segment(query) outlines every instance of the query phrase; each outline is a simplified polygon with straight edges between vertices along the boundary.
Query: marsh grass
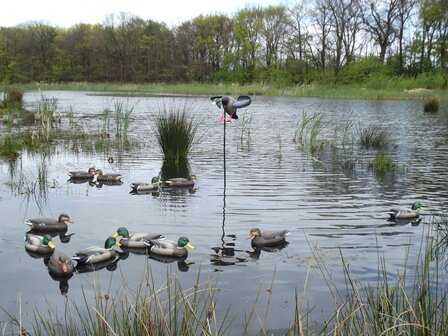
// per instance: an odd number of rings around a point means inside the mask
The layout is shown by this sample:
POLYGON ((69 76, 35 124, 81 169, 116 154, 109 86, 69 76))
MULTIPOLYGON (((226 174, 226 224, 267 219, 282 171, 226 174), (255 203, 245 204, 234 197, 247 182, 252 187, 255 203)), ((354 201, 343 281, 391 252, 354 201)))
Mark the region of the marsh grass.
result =
POLYGON ((36 119, 38 122, 39 136, 41 141, 50 142, 52 137, 51 136, 53 125, 53 123, 55 120, 57 109, 57 100, 53 98, 46 98, 43 94, 38 104, 36 115, 36 119))
POLYGON ((362 128, 358 127, 358 131, 360 143, 363 147, 370 148, 380 148, 384 147, 388 145, 390 141, 390 135, 384 127, 379 124, 375 124, 366 128, 362 128))
POLYGON ((349 264, 341 254, 342 265, 346 281, 346 293, 341 293, 333 284, 332 275, 318 254, 319 266, 332 293, 335 303, 335 312, 331 319, 327 321, 323 333, 335 335, 448 335, 448 306, 447 297, 448 291, 445 285, 440 282, 440 263, 432 258, 434 241, 430 239, 426 242, 422 239, 420 252, 416 265, 408 265, 409 260, 406 254, 406 262, 402 272, 397 272, 394 277, 387 268, 385 259, 378 255, 378 270, 376 285, 356 279, 351 272, 349 264))
POLYGON ((240 131, 239 140, 241 146, 245 146, 243 145, 249 146, 252 140, 251 135, 252 130, 251 127, 251 123, 253 119, 253 114, 252 112, 249 116, 245 115, 242 116, 240 123, 238 123, 238 127, 240 131))
POLYGON ((198 130, 200 125, 200 119, 196 118, 196 111, 193 110, 191 103, 186 102, 182 105, 178 105, 174 104, 169 107, 165 105, 158 106, 156 114, 151 116, 152 121, 151 130, 155 137, 159 145, 165 160, 170 160, 178 162, 182 160, 186 160, 193 146, 203 136, 198 134, 198 130))
POLYGON ((118 137, 122 137, 127 135, 127 133, 129 126, 130 122, 130 118, 133 112, 134 108, 133 106, 129 106, 129 102, 120 101, 116 101, 114 104, 116 135, 118 137))
POLYGON ((3 93, 3 100, 0 105, 0 106, 9 111, 13 111, 20 110, 23 106, 23 94, 24 94, 22 90, 18 88, 6 88, 3 93))
POLYGON ((440 104, 440 99, 437 97, 431 97, 427 99, 426 99, 424 103, 424 112, 433 113, 437 112, 439 110, 440 104))
POLYGON ((307 148, 312 154, 321 144, 317 143, 317 138, 322 129, 323 125, 322 123, 323 115, 322 113, 314 113, 311 115, 309 115, 305 112, 302 113, 302 118, 297 122, 296 129, 294 133, 293 142, 300 145, 303 148, 307 148))

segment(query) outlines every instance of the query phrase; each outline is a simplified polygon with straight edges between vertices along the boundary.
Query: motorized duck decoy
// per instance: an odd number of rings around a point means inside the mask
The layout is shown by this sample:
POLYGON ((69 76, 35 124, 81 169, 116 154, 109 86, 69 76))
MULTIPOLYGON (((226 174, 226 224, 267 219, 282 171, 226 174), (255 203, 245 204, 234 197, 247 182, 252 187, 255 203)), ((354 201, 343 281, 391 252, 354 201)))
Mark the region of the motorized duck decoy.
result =
POLYGON ((399 208, 393 208, 391 209, 387 212, 390 216, 389 220, 409 219, 418 218, 422 212, 423 208, 422 204, 417 201, 412 204, 411 209, 399 208))
POLYGON ((145 241, 145 242, 149 249, 151 254, 166 256, 181 257, 185 257, 188 255, 188 251, 186 248, 194 249, 194 246, 190 244, 189 239, 183 236, 178 239, 177 244, 175 241, 167 240, 149 240, 145 241))
POLYGON ((95 174, 96 169, 93 167, 91 167, 87 170, 89 171, 69 171, 68 174, 70 179, 73 180, 82 180, 93 179, 95 174))
POLYGON ((197 179, 195 175, 191 175, 190 177, 186 178, 181 177, 175 178, 171 178, 164 181, 163 180, 164 186, 177 188, 186 187, 190 188, 194 187, 194 185, 197 179))
POLYGON ((50 235, 48 234, 43 235, 39 235, 28 233, 25 236, 25 249, 30 252, 34 253, 43 254, 50 254, 54 252, 55 248, 55 246, 50 235))
POLYGON ((67 231, 68 228, 67 223, 73 223, 72 219, 66 214, 64 213, 59 215, 58 219, 48 218, 39 218, 29 219, 24 223, 29 226, 31 230, 38 232, 44 232, 67 231))
POLYGON ((280 245, 284 244, 286 241, 286 237, 291 233, 287 230, 270 230, 261 232, 259 228, 252 228, 249 234, 245 239, 252 239, 251 242, 252 245, 258 247, 268 247, 280 245))
POLYGON ((212 103, 220 108, 222 106, 225 112, 221 117, 221 121, 225 119, 225 113, 229 115, 229 119, 226 121, 231 121, 231 119, 239 119, 236 113, 238 108, 242 108, 251 105, 251 98, 248 96, 239 96, 236 101, 233 97, 229 96, 215 96, 211 97, 212 103))
POLYGON ((160 180, 158 176, 154 176, 149 184, 149 182, 134 182, 129 185, 132 189, 131 193, 132 192, 144 192, 158 190, 160 186, 160 180))
POLYGON ((102 173, 104 172, 100 169, 97 169, 95 170, 94 181, 101 182, 113 182, 117 183, 118 182, 122 182, 122 179, 123 177, 121 173, 102 173))
POLYGON ((124 227, 119 227, 113 237, 116 238, 121 236, 120 245, 124 248, 146 248, 147 244, 145 242, 148 240, 161 240, 166 238, 163 235, 155 233, 135 233, 130 236, 128 229, 124 227))
POLYGON ((105 242, 104 247, 96 246, 92 246, 84 249, 80 251, 76 252, 72 259, 78 262, 78 264, 93 264, 100 263, 106 261, 110 259, 114 259, 118 258, 119 252, 113 249, 114 246, 120 246, 115 237, 108 237, 105 242))
POLYGON ((55 251, 49 259, 47 266, 49 273, 52 275, 59 277, 71 276, 73 274, 75 267, 74 263, 70 257, 63 253, 59 251, 55 251))

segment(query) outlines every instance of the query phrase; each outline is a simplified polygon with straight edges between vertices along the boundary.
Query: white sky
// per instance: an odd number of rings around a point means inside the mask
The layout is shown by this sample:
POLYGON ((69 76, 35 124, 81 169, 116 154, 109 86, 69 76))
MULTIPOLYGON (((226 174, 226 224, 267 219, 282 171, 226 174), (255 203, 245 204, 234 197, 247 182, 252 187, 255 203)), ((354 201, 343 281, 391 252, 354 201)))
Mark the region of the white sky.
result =
POLYGON ((11 27, 23 23, 34 21, 43 22, 55 27, 69 27, 79 23, 103 23, 107 14, 117 14, 124 12, 133 14, 145 20, 152 20, 165 23, 170 27, 176 25, 200 15, 217 14, 224 14, 230 16, 239 10, 249 6, 258 5, 262 7, 284 4, 285 0, 254 0, 250 1, 240 0, 161 0, 72 0, 68 1, 60 0, 7 0, 0 8, 0 27, 11 27))

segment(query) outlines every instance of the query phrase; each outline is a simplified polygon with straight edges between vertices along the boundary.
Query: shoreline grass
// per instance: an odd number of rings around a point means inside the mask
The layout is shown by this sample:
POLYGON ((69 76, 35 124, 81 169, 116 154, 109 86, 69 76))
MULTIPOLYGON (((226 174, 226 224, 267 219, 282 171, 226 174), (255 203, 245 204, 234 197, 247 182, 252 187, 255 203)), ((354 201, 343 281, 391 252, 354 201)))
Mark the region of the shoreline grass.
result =
POLYGON ((442 101, 448 101, 448 89, 430 89, 420 88, 418 82, 413 83, 408 81, 390 80, 381 85, 373 87, 366 85, 301 85, 282 87, 264 84, 254 84, 242 85, 230 84, 188 83, 167 84, 161 83, 87 83, 83 82, 65 83, 32 83, 16 85, 25 91, 34 90, 53 90, 90 91, 94 92, 105 91, 107 95, 120 96, 150 96, 155 94, 206 95, 220 94, 237 95, 291 96, 300 97, 354 99, 389 99, 412 100, 422 100, 432 97, 437 97, 442 101))

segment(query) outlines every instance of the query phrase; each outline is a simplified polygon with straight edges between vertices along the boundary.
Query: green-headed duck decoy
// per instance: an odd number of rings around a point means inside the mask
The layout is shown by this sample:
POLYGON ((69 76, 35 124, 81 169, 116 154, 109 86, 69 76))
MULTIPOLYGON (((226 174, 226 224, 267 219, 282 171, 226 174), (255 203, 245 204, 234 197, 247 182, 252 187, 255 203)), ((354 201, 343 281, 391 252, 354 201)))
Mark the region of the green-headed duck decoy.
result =
POLYGON ((50 258, 47 265, 48 270, 50 274, 55 276, 62 277, 69 276, 73 274, 75 268, 74 263, 70 257, 59 251, 55 251, 50 258))
POLYGON ((104 172, 100 169, 97 169, 95 170, 94 181, 103 182, 122 182, 122 174, 118 173, 102 173, 104 172))
POLYGON ((89 171, 69 171, 68 176, 69 174, 69 178, 74 180, 77 179, 93 179, 95 174, 96 169, 93 167, 91 167, 87 170, 89 171))
POLYGON ((29 233, 28 232, 25 236, 25 249, 30 252, 41 254, 49 254, 54 252, 55 248, 55 246, 50 235, 46 234, 42 236, 29 233))
POLYGON ((113 237, 115 238, 121 236, 120 245, 125 248, 144 248, 148 245, 145 242, 148 240, 161 240, 165 238, 163 235, 155 233, 135 233, 130 235, 128 230, 124 227, 119 227, 113 237))
POLYGON ((407 219, 418 218, 422 212, 423 208, 422 204, 418 201, 413 203, 411 209, 399 208, 394 208, 390 209, 387 213, 390 215, 390 219, 392 220, 399 219, 407 219))
POLYGON ((286 243, 286 237, 291 233, 287 230, 272 230, 261 232, 259 228, 252 228, 250 232, 246 239, 252 239, 251 244, 257 247, 267 247, 279 245, 286 243))
POLYGON ((131 183, 130 187, 131 187, 133 192, 151 191, 158 190, 159 188, 159 186, 160 180, 158 176, 154 176, 151 181, 150 183, 146 182, 137 182, 131 183))
POLYGON ((236 113, 238 108, 249 106, 251 103, 251 98, 248 96, 239 96, 236 101, 233 97, 229 96, 215 96, 211 97, 212 103, 220 108, 222 106, 225 112, 221 117, 221 120, 225 120, 225 113, 229 115, 229 119, 226 121, 231 121, 231 119, 239 119, 236 113))
POLYGON ((188 256, 188 251, 186 248, 194 249, 194 246, 190 244, 189 239, 183 236, 178 239, 177 244, 175 241, 167 240, 146 240, 145 243, 148 247, 151 253, 164 256, 183 257, 188 256))
POLYGON ((195 175, 191 175, 190 177, 186 178, 181 177, 177 178, 171 178, 164 181, 163 180, 164 186, 171 187, 190 187, 188 188, 194 187, 194 185, 197 179, 195 175))
POLYGON ((106 261, 110 259, 114 259, 118 258, 119 252, 113 249, 114 246, 120 246, 115 237, 108 237, 105 242, 104 247, 94 246, 89 247, 75 253, 72 259, 77 261, 80 264, 93 264, 102 262, 106 261))
POLYGON ((57 220, 52 218, 40 218, 28 219, 25 224, 29 225, 31 230, 40 232, 44 232, 67 231, 68 228, 67 223, 73 223, 73 222, 68 215, 63 213, 64 214, 60 214, 57 220))

